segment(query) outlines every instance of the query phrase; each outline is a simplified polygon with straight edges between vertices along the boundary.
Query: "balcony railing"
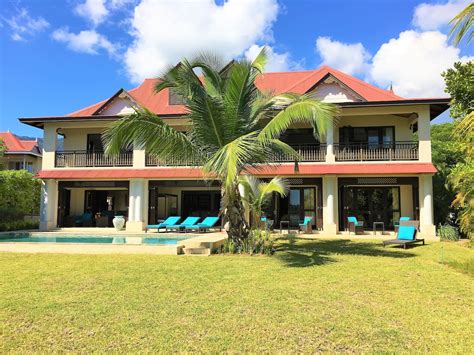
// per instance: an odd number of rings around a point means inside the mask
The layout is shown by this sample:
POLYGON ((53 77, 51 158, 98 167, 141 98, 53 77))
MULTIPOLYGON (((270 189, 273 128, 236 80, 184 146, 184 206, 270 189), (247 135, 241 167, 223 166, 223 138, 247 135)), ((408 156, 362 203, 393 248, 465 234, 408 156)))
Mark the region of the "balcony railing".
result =
POLYGON ((334 152, 336 161, 385 161, 408 160, 418 160, 418 142, 394 142, 396 143, 382 144, 354 143, 344 144, 334 144, 334 152))
POLYGON ((102 152, 79 151, 56 151, 55 158, 55 166, 60 168, 67 167, 128 167, 133 166, 133 152, 125 152, 112 156, 106 155, 102 152))
MULTIPOLYGON (((324 162, 326 154, 326 146, 322 144, 301 144, 303 145, 292 146, 301 157, 301 162, 324 162)), ((160 161, 157 157, 146 154, 146 166, 198 166, 203 165, 203 161, 191 160, 185 157, 183 158, 170 159, 166 161, 160 161)), ((295 162, 294 158, 287 154, 279 153, 270 158, 270 162, 276 163, 295 162)), ((203 160, 207 162, 207 159, 203 160)))
MULTIPOLYGON (((300 162, 324 162, 326 158, 326 144, 302 144, 300 145, 291 145, 295 150, 301 157, 300 162)), ((294 162, 295 160, 293 157, 287 154, 276 154, 272 159, 272 161, 277 163, 294 162)))

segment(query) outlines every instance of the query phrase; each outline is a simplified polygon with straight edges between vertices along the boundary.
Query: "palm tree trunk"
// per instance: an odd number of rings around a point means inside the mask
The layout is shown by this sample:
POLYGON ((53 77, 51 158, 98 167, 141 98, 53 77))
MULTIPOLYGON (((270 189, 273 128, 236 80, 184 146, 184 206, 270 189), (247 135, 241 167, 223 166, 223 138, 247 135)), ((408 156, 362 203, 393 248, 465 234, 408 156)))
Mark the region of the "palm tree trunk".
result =
POLYGON ((225 210, 225 220, 229 222, 229 226, 227 231, 229 239, 230 239, 239 246, 241 242, 248 237, 249 233, 249 227, 246 220, 245 215, 245 210, 240 193, 238 189, 238 184, 237 184, 231 198, 228 200, 228 204, 225 210))

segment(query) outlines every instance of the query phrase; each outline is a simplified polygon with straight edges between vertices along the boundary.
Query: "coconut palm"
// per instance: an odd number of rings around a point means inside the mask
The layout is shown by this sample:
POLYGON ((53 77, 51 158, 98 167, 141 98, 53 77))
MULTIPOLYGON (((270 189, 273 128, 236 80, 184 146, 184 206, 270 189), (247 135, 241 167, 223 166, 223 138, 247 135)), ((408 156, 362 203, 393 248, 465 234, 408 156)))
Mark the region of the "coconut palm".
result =
POLYGON ((453 37, 454 35, 454 44, 457 45, 461 42, 464 37, 467 36, 467 42, 470 43, 473 38, 472 26, 474 22, 474 3, 472 2, 468 5, 458 14, 450 21, 450 25, 452 26, 450 30, 450 36, 453 37))
POLYGON ((274 177, 270 182, 265 182, 258 179, 251 175, 243 175, 240 179, 240 185, 243 192, 242 197, 245 207, 247 207, 251 215, 250 219, 252 228, 258 228, 259 226, 263 210, 268 204, 274 192, 282 197, 286 197, 288 190, 288 181, 280 177, 274 177))
POLYGON ((264 48, 253 62, 243 59, 233 62, 222 69, 222 63, 215 56, 203 55, 194 60, 185 59, 178 65, 167 71, 160 79, 155 88, 156 92, 168 89, 182 98, 188 113, 183 117, 192 122, 187 133, 177 131, 171 127, 161 118, 146 109, 141 109, 114 122, 103 136, 107 154, 118 154, 122 148, 133 146, 142 148, 162 162, 184 158, 196 165, 201 165, 204 176, 209 179, 219 179, 222 184, 223 214, 229 226, 227 235, 236 242, 248 236, 249 228, 246 222, 242 200, 239 190, 239 176, 259 168, 259 164, 268 164, 275 153, 284 153, 294 157, 296 161, 299 157, 295 150, 278 138, 289 127, 297 123, 310 123, 316 136, 324 134, 337 112, 336 106, 315 99, 309 96, 289 93, 274 96, 269 93, 263 93, 255 85, 256 78, 263 73, 267 57, 264 48))

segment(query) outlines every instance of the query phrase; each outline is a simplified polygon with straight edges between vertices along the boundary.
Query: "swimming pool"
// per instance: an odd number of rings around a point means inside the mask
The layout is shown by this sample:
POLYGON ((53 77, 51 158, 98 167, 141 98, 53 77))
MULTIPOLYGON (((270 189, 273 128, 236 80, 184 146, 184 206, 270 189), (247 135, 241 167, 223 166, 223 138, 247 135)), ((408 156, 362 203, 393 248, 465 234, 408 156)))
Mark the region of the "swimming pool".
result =
POLYGON ((64 235, 60 236, 52 235, 43 235, 10 233, 12 234, 8 234, 0 235, 0 243, 57 243, 92 244, 120 244, 147 245, 175 245, 184 240, 190 238, 190 236, 184 237, 180 237, 175 235, 171 235, 163 237, 122 236, 101 236, 97 235, 91 236, 86 235, 82 236, 70 235, 72 236, 64 235))

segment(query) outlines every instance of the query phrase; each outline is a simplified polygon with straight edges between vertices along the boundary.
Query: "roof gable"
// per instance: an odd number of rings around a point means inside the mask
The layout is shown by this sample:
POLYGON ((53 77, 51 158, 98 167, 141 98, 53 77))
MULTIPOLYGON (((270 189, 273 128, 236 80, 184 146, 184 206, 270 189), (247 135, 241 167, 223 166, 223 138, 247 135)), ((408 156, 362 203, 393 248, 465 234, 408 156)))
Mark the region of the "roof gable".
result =
MULTIPOLYGON (((327 66, 323 66, 316 70, 264 73, 258 76, 256 80, 256 85, 260 90, 277 94, 288 92, 303 94, 313 92, 319 97, 329 102, 380 101, 396 101, 404 99, 388 90, 384 90, 327 66), (327 82, 327 78, 332 78, 333 82, 327 82)), ((115 115, 127 113, 134 105, 148 109, 158 115, 180 115, 186 113, 186 107, 182 105, 169 105, 169 89, 165 89, 158 93, 154 90, 160 79, 145 79, 143 83, 137 87, 128 91, 121 89, 110 98, 69 114, 70 117, 80 117, 98 115, 115 115), (130 101, 125 105, 124 100, 130 101)))
POLYGON ((0 132, 0 139, 4 142, 7 149, 7 153, 20 152, 29 153, 33 153, 38 154, 39 152, 38 142, 35 140, 22 140, 12 133, 10 132, 0 132))

